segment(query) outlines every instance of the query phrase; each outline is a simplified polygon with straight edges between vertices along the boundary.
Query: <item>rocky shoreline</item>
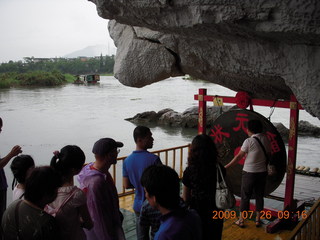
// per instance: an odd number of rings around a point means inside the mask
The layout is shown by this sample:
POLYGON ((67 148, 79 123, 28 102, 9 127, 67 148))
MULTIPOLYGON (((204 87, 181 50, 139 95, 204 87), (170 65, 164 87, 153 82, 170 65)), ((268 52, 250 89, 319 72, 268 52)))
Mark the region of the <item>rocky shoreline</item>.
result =
MULTIPOLYGON (((163 109, 157 112, 153 111, 148 111, 137 114, 133 117, 125 119, 136 124, 153 124, 161 126, 168 126, 178 128, 197 128, 198 124, 198 107, 192 107, 187 109, 181 113, 175 111, 169 108, 163 109)), ((299 130, 298 132, 299 136, 317 137, 318 139, 320 136, 320 128, 311 124, 306 121, 299 121, 299 130)), ((207 107, 207 128, 210 128, 217 117, 218 117, 224 112, 225 112, 232 108, 229 106, 225 106, 219 107, 214 106, 210 107, 207 107)), ((284 142, 288 142, 289 129, 285 127, 282 123, 273 123, 282 137, 284 142)))

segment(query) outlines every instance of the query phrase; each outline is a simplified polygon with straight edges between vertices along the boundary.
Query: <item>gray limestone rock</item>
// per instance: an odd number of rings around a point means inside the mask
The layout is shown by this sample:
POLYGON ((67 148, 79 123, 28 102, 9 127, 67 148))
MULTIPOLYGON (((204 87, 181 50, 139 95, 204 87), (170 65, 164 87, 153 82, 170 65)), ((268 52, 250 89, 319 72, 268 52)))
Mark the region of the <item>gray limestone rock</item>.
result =
MULTIPOLYGON (((192 107, 187 109, 182 113, 180 113, 168 108, 162 110, 156 113, 155 111, 148 111, 136 114, 134 117, 125 119, 136 124, 153 124, 161 126, 166 126, 184 128, 197 128, 198 124, 198 107, 192 107)), ((315 126, 306 121, 299 121, 298 135, 302 136, 315 137, 320 138, 320 127, 315 126)), ((214 122, 222 113, 227 111, 233 107, 227 106, 219 107, 213 106, 211 107, 207 107, 207 128, 212 128, 214 122)), ((272 123, 276 127, 284 142, 288 142, 289 133, 289 129, 281 123, 272 123)))
POLYGON ((299 121, 299 135, 308 136, 316 137, 320 137, 320 128, 306 121, 299 121))
MULTIPOLYGON (((126 120, 137 124, 150 123, 159 125, 176 127, 191 128, 196 128, 198 125, 198 107, 192 107, 187 109, 182 113, 177 112, 169 108, 163 109, 156 113, 155 111, 148 111, 137 114, 133 117, 125 119, 126 120)), ((209 127, 214 121, 218 117, 224 112, 230 109, 230 106, 226 106, 220 107, 213 106, 211 107, 207 107, 207 126, 209 127)))
POLYGON ((138 113, 133 117, 125 119, 126 120, 135 123, 148 123, 157 121, 159 119, 159 115, 154 111, 148 111, 146 112, 138 113))
POLYGON ((116 78, 123 84, 136 87, 141 87, 164 79, 173 76, 188 74, 196 78, 205 80, 222 85, 236 91, 247 91, 253 98, 278 99, 290 99, 290 95, 294 94, 303 107, 311 114, 320 118, 320 2, 315 0, 283 0, 275 1, 259 0, 255 1, 243 0, 234 1, 226 0, 160 0, 156 1, 142 0, 92 0, 97 6, 98 14, 104 18, 113 20, 109 22, 109 32, 117 47, 116 61, 114 70, 116 78))

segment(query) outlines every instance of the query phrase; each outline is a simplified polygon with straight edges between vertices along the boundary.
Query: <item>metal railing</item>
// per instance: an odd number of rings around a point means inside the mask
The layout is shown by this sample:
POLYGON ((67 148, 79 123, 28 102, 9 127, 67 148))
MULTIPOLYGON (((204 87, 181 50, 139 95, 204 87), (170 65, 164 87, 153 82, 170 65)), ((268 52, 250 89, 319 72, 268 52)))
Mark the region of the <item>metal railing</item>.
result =
POLYGON ((308 212, 307 217, 300 222, 295 228, 288 239, 291 240, 319 240, 320 238, 320 199, 318 199, 318 200, 312 207, 308 212))
MULTIPOLYGON (((162 162, 164 164, 173 168, 178 174, 181 179, 185 168, 189 151, 190 145, 191 144, 187 144, 187 145, 164 149, 151 152, 153 153, 157 155, 158 155, 162 162)), ((118 190, 118 193, 119 197, 127 195, 134 193, 134 190, 128 190, 123 187, 122 174, 122 167, 124 159, 128 156, 124 156, 117 159, 117 164, 112 165, 111 170, 111 174, 114 180, 114 182, 118 190)))

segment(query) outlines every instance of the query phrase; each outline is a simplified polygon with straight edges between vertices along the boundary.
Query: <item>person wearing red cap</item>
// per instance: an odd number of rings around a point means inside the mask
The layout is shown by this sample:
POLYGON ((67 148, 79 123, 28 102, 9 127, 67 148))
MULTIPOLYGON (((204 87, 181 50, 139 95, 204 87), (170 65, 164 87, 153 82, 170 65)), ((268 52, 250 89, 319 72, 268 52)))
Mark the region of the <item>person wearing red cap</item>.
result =
POLYGON ((80 184, 80 188, 86 193, 88 209, 93 221, 94 227, 90 230, 85 230, 87 240, 121 240, 125 239, 124 233, 122 227, 122 215, 119 209, 119 204, 117 191, 112 178, 108 171, 111 165, 116 163, 119 150, 118 148, 123 147, 123 143, 114 140, 110 138, 102 138, 95 143, 92 150, 95 156, 95 161, 86 165, 81 171, 78 176, 78 180, 80 184))

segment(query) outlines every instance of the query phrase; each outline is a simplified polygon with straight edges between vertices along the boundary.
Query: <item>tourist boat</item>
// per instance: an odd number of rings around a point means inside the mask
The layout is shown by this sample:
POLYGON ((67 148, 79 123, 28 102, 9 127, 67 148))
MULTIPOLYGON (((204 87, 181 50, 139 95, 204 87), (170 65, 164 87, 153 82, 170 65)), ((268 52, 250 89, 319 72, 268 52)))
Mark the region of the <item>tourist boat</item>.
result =
POLYGON ((87 75, 77 75, 76 77, 76 81, 75 79, 74 84, 95 84, 99 82, 100 80, 100 75, 96 74, 89 74, 87 75))

